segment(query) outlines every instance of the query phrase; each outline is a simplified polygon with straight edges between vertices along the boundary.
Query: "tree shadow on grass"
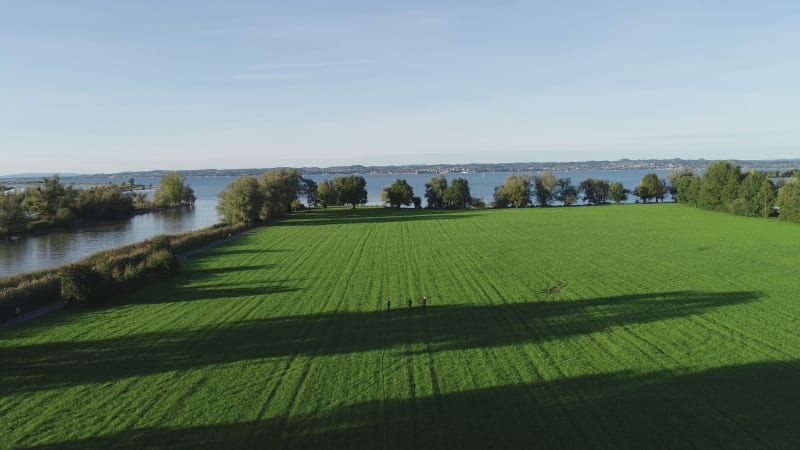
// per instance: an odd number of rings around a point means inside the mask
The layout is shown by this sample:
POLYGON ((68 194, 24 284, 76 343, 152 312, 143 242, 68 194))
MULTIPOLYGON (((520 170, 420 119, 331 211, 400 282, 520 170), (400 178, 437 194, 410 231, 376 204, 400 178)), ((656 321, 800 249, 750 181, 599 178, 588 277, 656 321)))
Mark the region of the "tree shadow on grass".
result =
POLYGON ((356 209, 338 209, 326 211, 315 210, 302 212, 276 222, 272 226, 297 226, 320 225, 332 225, 397 222, 429 220, 450 220, 468 218, 474 216, 475 212, 468 210, 438 210, 398 208, 358 208, 356 209))
POLYGON ((266 279, 268 280, 241 281, 234 283, 224 283, 196 285, 191 284, 183 285, 187 280, 180 280, 181 286, 176 286, 169 290, 170 295, 164 295, 163 287, 154 290, 158 295, 150 296, 143 294, 137 295, 136 299, 126 304, 159 304, 183 302, 189 302, 219 299, 241 300, 254 299, 265 302, 269 296, 278 293, 295 292, 300 289, 292 285, 300 279, 266 279))
MULTIPOLYGON (((336 355, 415 345, 421 353, 542 342, 603 331, 611 327, 647 323, 700 314, 709 310, 756 300, 759 294, 751 292, 716 293, 698 292, 669 292, 660 294, 615 296, 578 301, 561 301, 487 305, 430 306, 412 311, 337 312, 218 323, 209 328, 143 333, 114 339, 74 342, 57 342, 16 346, 0 346, 0 394, 40 390, 81 384, 112 381, 120 378, 223 364, 249 359, 260 359, 304 355, 336 355)), ((215 298, 221 295, 240 296, 263 291, 258 288, 240 288, 228 291, 209 290, 215 298)), ((193 292, 194 299, 204 294, 193 292)))
POLYGON ((203 254, 203 256, 210 255, 216 257, 224 255, 246 255, 261 254, 285 252, 292 251, 288 249, 255 249, 247 247, 229 246, 220 246, 209 250, 203 254))
POLYGON ((575 448, 620 449, 748 448, 799 449, 800 396, 796 381, 800 378, 798 361, 787 362, 767 362, 717 368, 701 372, 678 374, 663 372, 642 374, 619 372, 527 384, 507 385, 407 399, 384 399, 357 403, 310 414, 234 423, 207 424, 182 428, 162 427, 128 430, 109 435, 43 445, 34 448, 44 449, 143 448, 290 448, 409 449, 575 448))
POLYGON ((245 272, 260 271, 274 268, 278 266, 277 264, 256 264, 252 265, 243 265, 222 267, 204 268, 195 268, 180 277, 182 282, 189 282, 202 281, 215 276, 241 272, 245 272))

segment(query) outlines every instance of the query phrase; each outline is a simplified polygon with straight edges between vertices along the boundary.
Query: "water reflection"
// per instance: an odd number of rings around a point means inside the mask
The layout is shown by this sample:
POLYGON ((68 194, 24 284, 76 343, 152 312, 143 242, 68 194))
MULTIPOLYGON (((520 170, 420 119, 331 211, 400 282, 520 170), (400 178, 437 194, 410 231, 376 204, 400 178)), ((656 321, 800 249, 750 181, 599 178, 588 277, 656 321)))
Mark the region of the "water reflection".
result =
POLYGON ((12 240, 0 240, 0 276, 9 275, 62 265, 79 259, 104 249, 112 248, 144 240, 158 234, 171 234, 212 225, 218 221, 215 209, 216 200, 198 200, 194 208, 181 210, 168 210, 138 215, 126 221, 91 223, 51 231, 39 234, 21 236, 12 240))

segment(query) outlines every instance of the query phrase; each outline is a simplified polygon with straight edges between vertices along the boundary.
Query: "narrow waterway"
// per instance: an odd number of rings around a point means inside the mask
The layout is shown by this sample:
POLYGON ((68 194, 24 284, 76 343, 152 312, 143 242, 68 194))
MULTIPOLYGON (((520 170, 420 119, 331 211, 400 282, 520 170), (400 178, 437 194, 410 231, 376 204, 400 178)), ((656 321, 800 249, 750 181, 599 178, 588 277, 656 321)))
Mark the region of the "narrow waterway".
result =
POLYGON ((29 235, 25 235, 0 243, 0 276, 36 270, 68 263, 102 250, 121 246, 146 239, 159 234, 172 234, 213 225, 218 221, 213 202, 207 201, 199 202, 191 209, 159 211, 135 216, 129 220, 103 223, 88 223, 29 235))

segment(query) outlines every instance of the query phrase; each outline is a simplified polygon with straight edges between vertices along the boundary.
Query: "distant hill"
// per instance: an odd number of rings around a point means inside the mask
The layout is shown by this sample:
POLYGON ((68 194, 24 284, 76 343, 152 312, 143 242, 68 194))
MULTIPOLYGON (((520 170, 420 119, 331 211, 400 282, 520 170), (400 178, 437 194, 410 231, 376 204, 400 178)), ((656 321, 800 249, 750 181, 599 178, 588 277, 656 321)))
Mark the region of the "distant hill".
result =
MULTIPOLYGON (((679 170, 685 168, 701 170, 715 160, 697 159, 623 159, 612 161, 605 160, 568 162, 523 162, 501 163, 431 164, 385 165, 357 165, 322 167, 297 167, 303 175, 340 175, 353 174, 428 173, 433 174, 453 172, 460 173, 505 172, 535 172, 545 170, 555 171, 590 170, 679 170)), ((730 160, 745 170, 753 169, 770 170, 800 169, 800 159, 779 159, 777 160, 730 160)), ((284 167, 265 168, 216 169, 182 170, 177 171, 187 176, 224 176, 259 175, 267 171, 284 167)), ((63 177, 105 177, 112 176, 121 178, 134 177, 159 177, 175 171, 171 170, 152 170, 148 171, 131 171, 108 174, 103 173, 91 174, 59 174, 63 177)), ((54 175, 29 173, 0 176, 2 180, 23 179, 38 179, 54 175)))
MULTIPOLYGON (((12 180, 21 179, 39 179, 47 177, 51 177, 55 174, 51 173, 19 173, 21 174, 0 175, 0 179, 12 180)), ((70 177, 81 176, 81 174, 75 173, 59 173, 58 175, 62 177, 70 177)))
MULTIPOLYGON (((544 170, 559 171, 584 170, 640 170, 644 169, 663 170, 678 170, 683 168, 702 169, 715 160, 697 159, 688 160, 676 158, 677 159, 653 159, 639 160, 623 159, 614 161, 538 162, 444 164, 373 165, 369 166, 361 165, 336 166, 328 167, 297 167, 303 175, 317 175, 321 174, 340 175, 350 174, 427 173, 436 174, 444 172, 462 172, 469 173, 492 172, 534 172, 544 170)), ((216 169, 184 170, 178 171, 187 176, 226 176, 259 175, 267 171, 283 167, 266 168, 216 169)), ((782 159, 780 160, 731 160, 745 169, 800 169, 800 159, 782 159)), ((126 172, 111 174, 95 174, 91 176, 102 176, 113 175, 119 177, 159 177, 172 171, 153 170, 152 171, 126 172)))

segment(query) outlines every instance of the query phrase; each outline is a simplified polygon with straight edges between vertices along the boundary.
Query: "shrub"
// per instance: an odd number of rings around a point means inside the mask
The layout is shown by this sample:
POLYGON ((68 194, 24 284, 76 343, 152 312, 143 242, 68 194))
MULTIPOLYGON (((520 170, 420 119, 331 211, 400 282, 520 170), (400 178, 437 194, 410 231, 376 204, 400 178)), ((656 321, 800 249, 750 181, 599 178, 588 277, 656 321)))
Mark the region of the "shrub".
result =
POLYGON ((59 273, 61 280, 61 296, 65 302, 69 304, 85 305, 98 304, 101 297, 102 286, 106 283, 102 282, 98 273, 90 266, 84 263, 76 263, 65 266, 59 273))
POLYGON ((159 250, 163 249, 170 250, 172 249, 170 238, 168 235, 157 235, 150 240, 150 246, 152 250, 159 250))
POLYGON ((171 251, 165 249, 161 249, 150 253, 145 261, 141 265, 143 273, 147 273, 151 277, 156 277, 164 275, 168 275, 175 272, 177 268, 174 256, 171 251))
POLYGON ((72 221, 75 217, 75 216, 71 209, 65 207, 63 208, 59 208, 56 212, 54 222, 57 223, 66 223, 72 221))

